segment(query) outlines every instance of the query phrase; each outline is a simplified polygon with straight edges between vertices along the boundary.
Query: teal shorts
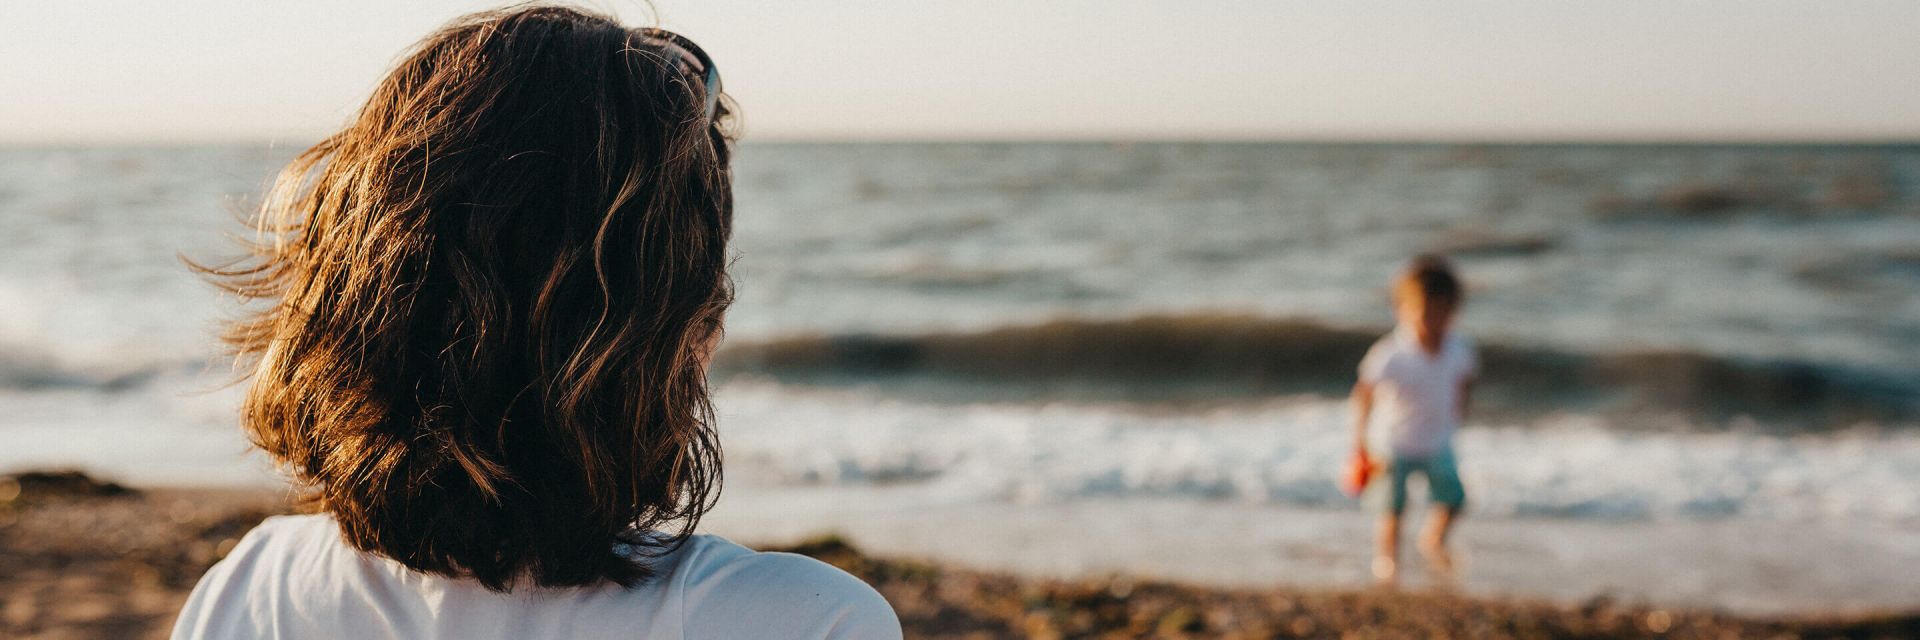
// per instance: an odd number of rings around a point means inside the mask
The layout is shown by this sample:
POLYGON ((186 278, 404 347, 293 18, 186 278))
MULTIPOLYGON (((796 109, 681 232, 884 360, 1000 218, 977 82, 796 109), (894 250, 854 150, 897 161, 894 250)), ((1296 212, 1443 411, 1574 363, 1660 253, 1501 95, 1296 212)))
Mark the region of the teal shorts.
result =
POLYGON ((1432 504, 1446 506, 1457 512, 1465 505, 1466 497, 1453 452, 1448 448, 1430 456, 1414 458, 1395 455, 1390 460, 1385 471, 1375 477, 1367 491, 1367 500, 1374 510, 1384 513, 1400 514, 1404 511, 1408 497, 1407 485, 1409 477, 1417 473, 1424 476, 1432 504))

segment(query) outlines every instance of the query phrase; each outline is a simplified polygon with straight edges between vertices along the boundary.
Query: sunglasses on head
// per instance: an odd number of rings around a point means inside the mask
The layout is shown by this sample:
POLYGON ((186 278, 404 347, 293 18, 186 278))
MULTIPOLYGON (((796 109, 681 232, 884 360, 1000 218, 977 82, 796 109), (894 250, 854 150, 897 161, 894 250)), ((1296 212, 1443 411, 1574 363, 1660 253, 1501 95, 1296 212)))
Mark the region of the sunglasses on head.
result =
POLYGON ((722 88, 719 72, 709 56, 696 44, 686 37, 663 29, 646 28, 639 30, 642 36, 652 43, 677 54, 680 70, 689 76, 699 78, 704 99, 703 118, 709 122, 715 117, 722 88))

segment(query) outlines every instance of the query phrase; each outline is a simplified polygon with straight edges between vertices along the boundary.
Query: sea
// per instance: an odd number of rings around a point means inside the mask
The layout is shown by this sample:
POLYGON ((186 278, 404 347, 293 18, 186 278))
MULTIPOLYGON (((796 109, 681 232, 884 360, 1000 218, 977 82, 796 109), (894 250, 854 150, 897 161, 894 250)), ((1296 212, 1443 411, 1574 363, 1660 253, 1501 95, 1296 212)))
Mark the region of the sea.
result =
MULTIPOLYGON (((737 299, 713 374, 729 482, 711 526, 735 538, 763 542, 837 531, 874 550, 1038 575, 1135 575, 1230 586, 1364 584, 1369 516, 1334 483, 1350 442, 1345 395, 1361 352, 1392 325, 1386 285, 1411 255, 1446 254, 1469 285, 1458 327, 1479 345, 1487 366, 1457 448, 1472 503, 1460 534, 1467 590, 1567 600, 1620 599, 1771 613, 1920 607, 1920 419, 1920 146, 1210 143, 744 143, 735 162, 737 299)), ((272 468, 248 449, 236 423, 237 377, 214 335, 240 309, 184 266, 238 257, 262 189, 300 146, 0 147, 0 471, 67 466, 136 484, 276 486, 272 468)))

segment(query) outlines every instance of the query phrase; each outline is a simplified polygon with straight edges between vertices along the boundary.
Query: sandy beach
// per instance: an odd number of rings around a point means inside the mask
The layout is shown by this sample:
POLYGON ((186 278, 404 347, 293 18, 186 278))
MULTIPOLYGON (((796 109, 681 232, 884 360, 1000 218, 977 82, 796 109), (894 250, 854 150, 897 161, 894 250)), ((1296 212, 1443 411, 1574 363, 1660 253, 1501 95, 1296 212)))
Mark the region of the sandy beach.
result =
MULTIPOLYGON (((1095 579, 1045 579, 870 555, 829 536, 785 548, 830 562, 875 585, 898 610, 909 638, 1325 637, 1329 638, 1460 637, 1495 638, 1579 637, 1592 638, 1893 638, 1920 635, 1920 613, 1779 618, 1743 617, 1719 612, 1631 605, 1600 599, 1576 605, 1471 596, 1432 590, 1340 590, 1282 586, 1271 588, 1211 588, 1116 575, 1095 579)), ((73 474, 24 472, 0 480, 0 638, 161 638, 196 579, 260 519, 289 509, 283 496, 260 490, 170 489, 140 490, 73 474)))

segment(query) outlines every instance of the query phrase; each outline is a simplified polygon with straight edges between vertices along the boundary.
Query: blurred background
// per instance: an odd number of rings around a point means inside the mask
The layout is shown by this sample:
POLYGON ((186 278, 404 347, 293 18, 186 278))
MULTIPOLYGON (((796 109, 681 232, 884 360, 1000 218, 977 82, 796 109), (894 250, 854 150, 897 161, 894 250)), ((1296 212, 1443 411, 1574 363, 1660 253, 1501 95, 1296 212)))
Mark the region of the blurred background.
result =
MULTIPOLYGON (((736 175, 739 300, 714 374, 730 483, 708 528, 746 542, 783 542, 836 531, 868 551, 1033 576, 1145 575, 1215 586, 1363 586, 1371 522, 1333 483, 1350 441, 1343 398, 1364 349, 1391 325, 1386 282, 1416 252, 1451 255, 1471 292, 1459 328, 1477 338, 1487 362, 1476 411, 1457 444, 1473 507, 1459 534, 1468 591, 1573 601, 1596 597, 1767 614, 1912 609, 1920 599, 1920 253, 1920 6, 1902 2, 1337 3, 710 1, 586 5, 688 34, 712 54, 745 117, 736 175)), ((81 2, 0 4, 0 273, 0 472, 68 466, 140 486, 273 487, 279 481, 243 441, 213 325, 236 310, 179 262, 237 256, 239 222, 280 165, 345 121, 404 47, 480 2, 81 2)))

